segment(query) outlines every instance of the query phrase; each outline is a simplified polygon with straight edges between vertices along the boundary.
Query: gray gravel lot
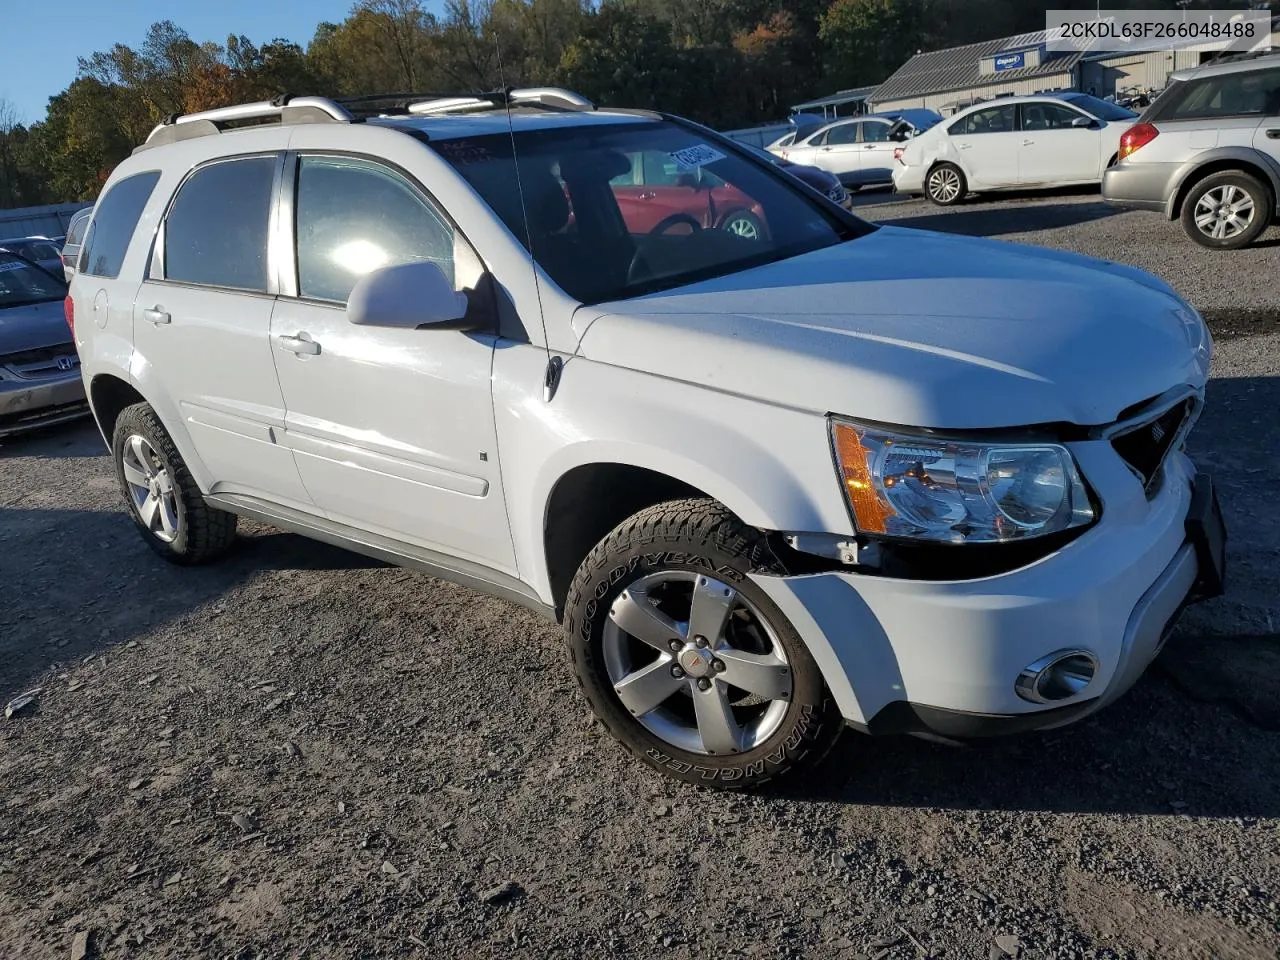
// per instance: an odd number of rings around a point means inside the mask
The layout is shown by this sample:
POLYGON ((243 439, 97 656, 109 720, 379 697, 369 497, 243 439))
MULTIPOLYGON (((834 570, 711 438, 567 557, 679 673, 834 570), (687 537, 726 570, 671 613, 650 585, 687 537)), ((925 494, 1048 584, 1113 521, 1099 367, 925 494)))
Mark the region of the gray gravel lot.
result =
POLYGON ((1191 612, 1178 636, 1132 693, 1100 716, 1062 731, 956 749, 917 740, 842 739, 820 779, 766 796, 724 796, 668 783, 628 759, 589 716, 566 669, 557 630, 515 606, 263 527, 242 524, 243 544, 220 566, 183 571, 157 561, 123 515, 109 464, 91 426, 70 426, 0 448, 0 699, 39 686, 39 707, 0 726, 0 960, 74 956, 81 933, 91 957, 801 957, 822 958, 1277 957, 1280 940, 1280 600, 1275 478, 1280 472, 1280 241, 1235 255, 1201 252, 1157 216, 1106 209, 1094 194, 976 203, 951 212, 871 194, 859 206, 877 220, 1061 246, 1144 266, 1167 277, 1209 316, 1220 337, 1209 408, 1193 441, 1195 455, 1218 475, 1232 534, 1230 595, 1191 612))

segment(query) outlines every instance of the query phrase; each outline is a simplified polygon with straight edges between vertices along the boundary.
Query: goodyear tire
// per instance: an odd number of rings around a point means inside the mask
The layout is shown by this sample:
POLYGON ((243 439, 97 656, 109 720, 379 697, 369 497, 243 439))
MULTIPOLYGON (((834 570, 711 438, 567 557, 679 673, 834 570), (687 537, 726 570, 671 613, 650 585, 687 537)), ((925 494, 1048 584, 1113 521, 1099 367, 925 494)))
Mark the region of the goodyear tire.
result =
POLYGON ((596 715, 627 750, 669 776, 705 786, 743 789, 814 766, 825 756, 842 730, 842 720, 816 665, 794 628, 747 573, 785 573, 764 537, 710 499, 689 499, 659 504, 638 513, 614 529, 584 560, 571 585, 563 619, 574 672, 596 715))

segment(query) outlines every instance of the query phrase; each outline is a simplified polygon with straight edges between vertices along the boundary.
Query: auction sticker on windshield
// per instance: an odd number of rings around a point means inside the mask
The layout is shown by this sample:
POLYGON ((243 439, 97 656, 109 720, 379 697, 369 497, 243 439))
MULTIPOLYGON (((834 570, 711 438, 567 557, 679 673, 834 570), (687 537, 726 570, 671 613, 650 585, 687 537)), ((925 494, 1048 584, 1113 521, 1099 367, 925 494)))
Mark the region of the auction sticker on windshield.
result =
POLYGON ((707 145, 697 145, 669 153, 670 158, 682 169, 689 170, 724 159, 726 155, 707 145))

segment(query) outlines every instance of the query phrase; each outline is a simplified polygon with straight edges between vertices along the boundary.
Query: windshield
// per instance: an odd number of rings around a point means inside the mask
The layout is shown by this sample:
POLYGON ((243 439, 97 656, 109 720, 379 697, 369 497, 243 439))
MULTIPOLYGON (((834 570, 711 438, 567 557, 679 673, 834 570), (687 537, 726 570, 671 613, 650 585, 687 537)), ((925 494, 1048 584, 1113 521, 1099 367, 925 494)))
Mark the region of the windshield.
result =
POLYGON ((21 255, 29 260, 42 261, 59 259, 60 253, 59 248, 50 240, 42 238, 27 239, 4 241, 0 241, 0 248, 21 255))
POLYGON ((67 285, 53 275, 8 253, 0 252, 0 309, 42 302, 65 299, 67 285))
POLYGON ((1063 98, 1074 105, 1086 111, 1099 119, 1106 121, 1119 121, 1136 119, 1138 114, 1128 109, 1092 96, 1087 94, 1077 94, 1063 98))
POLYGON ((548 129, 429 142, 474 187, 556 283, 571 296, 585 303, 622 299, 730 273, 820 249, 868 232, 872 227, 846 220, 769 164, 749 159, 728 145, 711 142, 675 123, 647 122, 548 129), (513 166, 513 143, 519 158, 518 186, 513 166))

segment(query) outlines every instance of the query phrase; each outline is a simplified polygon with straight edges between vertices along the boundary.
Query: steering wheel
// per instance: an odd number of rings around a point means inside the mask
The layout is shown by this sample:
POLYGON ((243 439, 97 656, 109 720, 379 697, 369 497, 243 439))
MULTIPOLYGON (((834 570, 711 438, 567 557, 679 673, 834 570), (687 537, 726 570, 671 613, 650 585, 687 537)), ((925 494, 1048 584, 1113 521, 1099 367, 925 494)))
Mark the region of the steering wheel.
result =
MULTIPOLYGON (((684 213, 675 213, 663 219, 649 232, 648 237, 654 237, 661 236, 674 227, 681 225, 689 226, 692 234, 702 232, 704 228, 694 217, 684 213)), ((629 264, 627 274, 627 283, 634 283, 644 278, 644 273, 650 268, 646 259, 643 246, 638 245, 629 264)))
POLYGON ((675 213, 663 219, 649 232, 649 236, 659 236, 664 234, 672 228, 678 225, 688 225, 695 233, 703 230, 702 226, 693 216, 683 213, 675 213))

